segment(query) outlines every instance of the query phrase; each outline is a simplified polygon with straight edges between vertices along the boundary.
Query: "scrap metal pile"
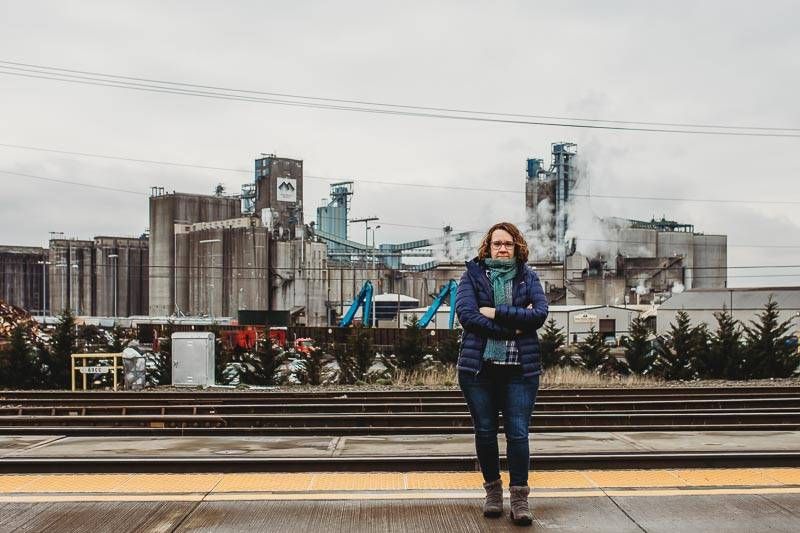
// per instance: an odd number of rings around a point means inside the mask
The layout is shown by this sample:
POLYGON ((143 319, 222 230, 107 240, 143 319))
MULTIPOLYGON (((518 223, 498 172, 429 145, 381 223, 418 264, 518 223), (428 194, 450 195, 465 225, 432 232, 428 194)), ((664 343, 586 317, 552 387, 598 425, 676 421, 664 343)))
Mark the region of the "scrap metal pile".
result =
POLYGON ((22 325, 26 332, 30 332, 34 336, 38 331, 38 325, 33 319, 29 313, 22 309, 0 300, 0 340, 10 338, 14 329, 19 325, 22 325))

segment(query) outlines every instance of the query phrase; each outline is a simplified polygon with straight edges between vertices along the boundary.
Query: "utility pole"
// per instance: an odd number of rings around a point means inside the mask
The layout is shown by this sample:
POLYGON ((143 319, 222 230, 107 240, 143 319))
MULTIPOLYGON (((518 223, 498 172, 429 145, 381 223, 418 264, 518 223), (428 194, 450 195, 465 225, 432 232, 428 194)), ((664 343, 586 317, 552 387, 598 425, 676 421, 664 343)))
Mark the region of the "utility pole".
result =
MULTIPOLYGON (((367 261, 367 256, 369 248, 368 235, 369 226, 369 222, 376 221, 380 218, 374 216, 357 219, 350 219, 349 223, 350 222, 354 223, 365 222, 365 231, 364 254, 364 267, 366 267, 367 261)), ((355 271, 355 264, 353 264, 353 279, 354 285, 353 289, 354 299, 356 294, 355 271)), ((366 324, 368 317, 362 317, 362 321, 366 324)), ((374 308, 374 294, 372 303, 374 308)))
POLYGON ((365 222, 365 242, 364 246, 365 264, 366 262, 369 247, 368 236, 369 226, 369 222, 380 220, 378 217, 372 216, 373 217, 368 217, 357 219, 351 219, 350 222, 355 223, 365 222))

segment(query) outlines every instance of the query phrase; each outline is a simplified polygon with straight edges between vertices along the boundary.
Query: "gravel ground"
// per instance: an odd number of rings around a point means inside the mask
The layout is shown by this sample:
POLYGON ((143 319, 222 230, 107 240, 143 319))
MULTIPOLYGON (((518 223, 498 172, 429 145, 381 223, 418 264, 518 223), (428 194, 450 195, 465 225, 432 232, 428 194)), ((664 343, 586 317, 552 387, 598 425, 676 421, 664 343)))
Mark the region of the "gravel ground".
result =
MULTIPOLYGON (((207 392, 226 392, 230 393, 243 392, 351 392, 378 391, 382 392, 397 391, 434 390, 458 390, 458 386, 448 386, 382 385, 367 384, 363 385, 344 385, 316 386, 304 385, 243 388, 221 387, 198 388, 165 386, 145 389, 142 393, 177 392, 196 392, 200 394, 207 392)), ((677 381, 657 383, 629 385, 622 383, 610 381, 606 383, 586 384, 572 384, 566 383, 555 386, 543 386, 542 389, 608 388, 658 388, 665 387, 672 388, 689 387, 693 388, 714 387, 759 387, 800 386, 800 377, 794 378, 769 379, 745 381, 703 380, 685 382, 677 381)), ((66 392, 60 389, 52 392, 66 392)))

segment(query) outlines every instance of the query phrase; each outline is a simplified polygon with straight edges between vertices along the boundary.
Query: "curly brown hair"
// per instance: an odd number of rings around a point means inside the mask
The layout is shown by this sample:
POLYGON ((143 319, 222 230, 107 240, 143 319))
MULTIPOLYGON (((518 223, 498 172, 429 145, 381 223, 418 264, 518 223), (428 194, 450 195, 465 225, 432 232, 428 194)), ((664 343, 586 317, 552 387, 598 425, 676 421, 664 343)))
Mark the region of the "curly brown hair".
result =
POLYGON ((490 227, 482 240, 481 244, 478 251, 478 259, 485 259, 491 257, 490 248, 490 244, 493 232, 499 229, 508 232, 512 237, 515 244, 514 257, 518 260, 527 263, 529 254, 529 249, 523 235, 515 225, 509 222, 499 222, 490 227))

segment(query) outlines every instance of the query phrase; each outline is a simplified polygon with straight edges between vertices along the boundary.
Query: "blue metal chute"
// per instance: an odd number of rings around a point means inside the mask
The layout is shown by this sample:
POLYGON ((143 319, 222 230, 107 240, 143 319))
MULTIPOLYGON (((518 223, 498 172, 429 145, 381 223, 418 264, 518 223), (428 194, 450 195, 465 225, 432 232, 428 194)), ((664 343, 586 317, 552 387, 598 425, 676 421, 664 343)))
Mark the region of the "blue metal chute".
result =
POLYGON ((371 327, 372 313, 373 287, 371 281, 366 281, 345 315, 339 323, 339 327, 348 327, 352 322, 358 309, 363 305, 362 322, 366 327, 371 327))
POLYGON ((449 329, 453 329, 454 322, 455 300, 457 288, 457 282, 451 279, 448 284, 444 285, 439 293, 435 298, 431 305, 419 321, 419 326, 424 329, 430 322, 448 295, 449 295, 450 306, 449 321, 449 329))

